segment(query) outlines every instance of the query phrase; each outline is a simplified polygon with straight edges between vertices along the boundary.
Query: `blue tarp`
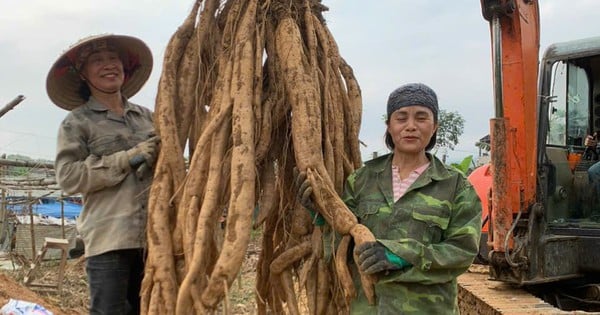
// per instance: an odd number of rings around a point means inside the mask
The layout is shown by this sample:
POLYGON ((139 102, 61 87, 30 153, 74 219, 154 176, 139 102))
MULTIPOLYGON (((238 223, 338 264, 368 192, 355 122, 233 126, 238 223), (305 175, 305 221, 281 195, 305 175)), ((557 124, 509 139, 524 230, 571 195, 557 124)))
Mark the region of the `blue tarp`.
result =
MULTIPOLYGON (((61 217, 61 203, 57 201, 53 201, 52 203, 47 203, 37 204, 33 206, 33 211, 37 214, 49 216, 59 218, 61 217)), ((64 204, 64 217, 68 219, 74 219, 79 216, 82 209, 82 205, 74 203, 65 201, 64 204)))
MULTIPOLYGON (((37 214, 50 217, 61 218, 61 203, 55 199, 47 198, 42 198, 40 202, 32 205, 32 210, 34 214, 37 214)), ((64 201, 64 217, 67 219, 76 219, 79 215, 82 209, 82 205, 72 202, 68 201, 64 201)), ((27 206, 23 204, 18 204, 16 205, 10 205, 6 208, 13 211, 19 215, 23 215, 28 214, 27 206)))

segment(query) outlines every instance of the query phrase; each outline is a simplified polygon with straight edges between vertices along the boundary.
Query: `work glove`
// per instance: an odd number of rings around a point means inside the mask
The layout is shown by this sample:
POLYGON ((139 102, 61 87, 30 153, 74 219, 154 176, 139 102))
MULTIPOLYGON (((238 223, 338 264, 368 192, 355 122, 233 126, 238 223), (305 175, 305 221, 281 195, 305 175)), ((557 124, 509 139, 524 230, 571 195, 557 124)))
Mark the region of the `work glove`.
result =
POLYGON ((365 242, 354 249, 357 259, 357 263, 360 270, 366 274, 372 274, 384 271, 390 271, 399 270, 412 265, 393 253, 380 243, 378 242, 365 242))
POLYGON ((308 210, 310 214, 314 224, 317 226, 321 226, 325 224, 325 220, 319 213, 315 211, 315 206, 311 199, 312 192, 312 188, 310 182, 307 178, 306 172, 300 172, 295 166, 293 170, 294 176, 294 190, 296 194, 296 198, 303 207, 308 210))
POLYGON ((160 137, 154 136, 146 140, 139 143, 130 149, 126 151, 129 159, 129 164, 132 169, 138 169, 144 162, 148 168, 152 169, 158 153, 159 145, 160 141, 160 137))

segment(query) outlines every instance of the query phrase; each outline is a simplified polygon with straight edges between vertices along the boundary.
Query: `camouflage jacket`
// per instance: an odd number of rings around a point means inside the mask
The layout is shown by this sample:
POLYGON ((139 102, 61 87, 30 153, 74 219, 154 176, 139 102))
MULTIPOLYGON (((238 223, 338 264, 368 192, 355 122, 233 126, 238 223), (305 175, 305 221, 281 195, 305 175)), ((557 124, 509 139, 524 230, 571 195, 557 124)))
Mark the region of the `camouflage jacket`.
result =
POLYGON ((434 156, 428 154, 431 164, 408 189, 405 195, 395 202, 393 200, 391 164, 393 154, 389 154, 368 162, 347 178, 343 199, 361 223, 370 229, 378 241, 394 253, 412 264, 404 270, 378 274, 378 282, 375 288, 378 301, 374 307, 368 305, 358 281, 356 266, 351 261, 356 286, 360 292, 359 297, 351 304, 352 314, 458 314, 457 299, 457 277, 467 270, 477 253, 481 230, 481 207, 479 198, 471 185, 461 173, 446 166, 434 156))
POLYGON ((151 110, 124 100, 124 116, 118 116, 109 111, 92 97, 87 103, 71 111, 59 126, 55 164, 57 182, 67 194, 81 193, 83 197, 83 209, 77 220, 77 228, 85 244, 85 256, 89 257, 113 250, 145 247, 146 226, 148 190, 152 179, 149 173, 139 180, 129 164, 126 150, 147 139, 149 135, 154 133, 154 129, 151 110))

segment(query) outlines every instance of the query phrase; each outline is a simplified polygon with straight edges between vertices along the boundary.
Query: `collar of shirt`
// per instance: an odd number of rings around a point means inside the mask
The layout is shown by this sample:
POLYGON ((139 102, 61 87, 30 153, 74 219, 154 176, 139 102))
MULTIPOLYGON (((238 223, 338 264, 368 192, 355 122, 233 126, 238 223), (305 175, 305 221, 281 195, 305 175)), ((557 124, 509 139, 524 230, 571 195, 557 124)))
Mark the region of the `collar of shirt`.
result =
MULTIPOLYGON (((432 162, 426 162, 426 163, 412 171, 411 173, 416 173, 417 175, 421 175, 427 168, 431 163, 432 162)), ((397 174, 399 168, 395 165, 392 164, 392 170, 397 174)))
MULTIPOLYGON (((107 108, 101 103, 92 96, 90 96, 88 101, 86 104, 90 109, 98 112, 107 111, 108 111, 108 108, 107 108)), ((129 111, 133 111, 137 113, 141 114, 140 110, 134 106, 131 105, 128 100, 124 97, 123 96, 124 111, 125 113, 129 111)))
POLYGON ((392 189, 395 202, 404 195, 408 189, 419 177, 427 168, 431 162, 428 162, 421 166, 420 166, 411 172, 407 178, 403 180, 400 177, 398 173, 398 167, 392 164, 392 189))

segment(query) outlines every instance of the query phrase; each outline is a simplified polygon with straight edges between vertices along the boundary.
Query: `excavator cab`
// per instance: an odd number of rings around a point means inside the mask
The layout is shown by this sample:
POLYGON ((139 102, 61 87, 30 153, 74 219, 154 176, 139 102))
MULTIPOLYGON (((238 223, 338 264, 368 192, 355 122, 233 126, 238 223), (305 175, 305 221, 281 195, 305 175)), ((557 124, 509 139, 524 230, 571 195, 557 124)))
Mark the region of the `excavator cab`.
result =
POLYGON ((546 51, 540 64, 537 111, 537 165, 535 202, 528 207, 523 207, 513 217, 513 224, 508 234, 510 238, 505 253, 490 248, 490 274, 492 278, 524 286, 550 303, 565 310, 584 309, 598 311, 600 303, 600 206, 600 193, 590 183, 587 170, 599 160, 597 155, 589 154, 593 148, 584 146, 586 137, 600 131, 600 37, 551 45, 546 51))
POLYGON ((585 146, 585 137, 600 133, 600 37, 551 45, 546 51, 541 64, 540 81, 540 127, 539 143, 546 144, 539 162, 543 168, 541 185, 546 187, 546 220, 550 231, 561 234, 575 234, 583 236, 600 236, 600 214, 599 193, 589 182, 588 169, 598 161, 599 155, 595 146, 585 146))
POLYGON ((599 160, 595 147, 585 147, 585 138, 600 131, 600 37, 597 37, 555 44, 547 49, 540 65, 539 104, 540 126, 538 140, 541 145, 539 160, 538 182, 540 189, 538 201, 543 204, 544 213, 542 233, 537 245, 540 264, 536 268, 538 277, 544 280, 566 278, 571 278, 597 290, 600 271, 600 250, 600 194, 590 182, 587 170, 599 160))
POLYGON ((491 171, 476 174, 492 174, 482 179, 470 178, 481 199, 485 199, 484 220, 488 225, 484 232, 485 245, 480 247, 480 256, 489 263, 489 278, 524 287, 546 301, 564 310, 587 310, 600 311, 600 217, 600 192, 590 182, 588 171, 600 158, 596 146, 586 146, 586 136, 600 134, 600 37, 569 41, 549 46, 539 61, 539 6, 536 0, 481 0, 483 17, 489 21, 492 47, 495 117, 490 120, 491 171), (478 184, 478 179, 489 185, 478 184))

